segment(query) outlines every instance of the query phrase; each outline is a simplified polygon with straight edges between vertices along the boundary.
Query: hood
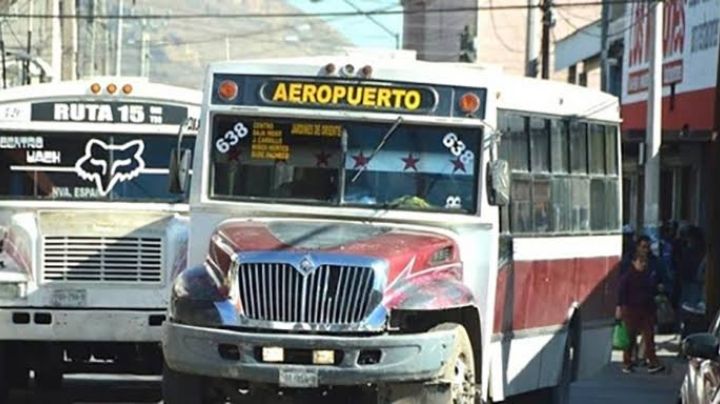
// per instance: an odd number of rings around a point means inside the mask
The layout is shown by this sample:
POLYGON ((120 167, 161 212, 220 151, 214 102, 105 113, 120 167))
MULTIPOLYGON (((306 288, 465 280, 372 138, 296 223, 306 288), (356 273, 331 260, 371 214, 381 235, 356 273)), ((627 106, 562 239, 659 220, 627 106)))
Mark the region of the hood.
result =
POLYGON ((172 215, 161 212, 127 212, 119 211, 105 212, 99 211, 95 212, 83 211, 41 211, 38 216, 40 231, 43 236, 61 236, 90 235, 98 237, 123 237, 135 233, 139 233, 146 237, 150 236, 163 237, 166 226, 172 215))
MULTIPOLYGON (((451 238, 436 233, 401 229, 389 226, 364 223, 288 221, 270 221, 230 220, 219 226, 213 239, 219 239, 235 253, 267 251, 310 252, 319 252, 368 257, 384 260, 388 265, 387 281, 391 282, 403 273, 407 275, 440 264, 458 262, 458 249, 451 238)), ((214 240, 211 245, 210 258, 221 268, 229 268, 229 257, 214 240)))

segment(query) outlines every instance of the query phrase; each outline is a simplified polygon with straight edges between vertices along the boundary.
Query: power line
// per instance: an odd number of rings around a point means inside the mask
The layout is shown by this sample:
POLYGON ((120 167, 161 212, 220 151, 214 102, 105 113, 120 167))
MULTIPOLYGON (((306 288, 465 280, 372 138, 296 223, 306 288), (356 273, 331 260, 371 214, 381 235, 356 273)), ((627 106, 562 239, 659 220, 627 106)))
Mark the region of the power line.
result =
MULTIPOLYGON (((402 15, 448 13, 458 13, 480 11, 526 10, 537 6, 529 6, 525 4, 513 4, 511 5, 502 5, 467 7, 455 7, 408 10, 391 10, 347 11, 307 13, 297 12, 273 13, 186 13, 178 14, 144 14, 126 15, 110 14, 98 15, 80 14, 4 13, 0 13, 0 18, 37 19, 87 19, 91 18, 98 19, 116 20, 123 19, 129 20, 136 19, 166 19, 170 20, 189 19, 263 19, 274 18, 343 17, 389 15, 402 15)), ((553 8, 565 8, 599 6, 606 4, 646 3, 648 0, 591 0, 582 2, 566 3, 553 3, 553 8)))

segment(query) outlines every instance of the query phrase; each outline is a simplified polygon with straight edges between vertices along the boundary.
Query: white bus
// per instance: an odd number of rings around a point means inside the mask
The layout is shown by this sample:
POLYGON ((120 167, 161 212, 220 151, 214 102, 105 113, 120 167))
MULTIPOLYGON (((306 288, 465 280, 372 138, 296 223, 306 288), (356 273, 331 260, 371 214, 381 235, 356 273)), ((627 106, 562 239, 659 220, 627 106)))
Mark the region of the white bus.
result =
MULTIPOLYGON (((161 363, 160 336, 174 270, 184 265, 187 236, 187 196, 169 193, 168 174, 171 152, 177 146, 179 129, 198 117, 201 95, 199 91, 152 83, 144 79, 118 77, 17 87, 0 92, 0 394, 27 384, 29 369, 34 371, 37 386, 57 389, 65 372, 90 372, 102 364, 120 372, 157 372, 161 363)), ((183 136, 182 146, 192 148, 197 128, 188 136, 183 136)))
POLYGON ((206 395, 258 403, 269 385, 290 395, 298 388, 325 389, 329 394, 345 387, 360 389, 344 398, 361 402, 420 402, 420 396, 450 403, 473 403, 476 398, 498 401, 528 393, 535 402, 564 402, 572 379, 594 372, 609 362, 614 293, 609 282, 621 252, 619 170, 618 100, 612 96, 569 84, 514 77, 492 67, 422 62, 400 54, 393 58, 354 55, 217 63, 209 66, 194 158, 191 197, 189 266, 177 277, 163 334, 165 403, 199 403, 206 395))

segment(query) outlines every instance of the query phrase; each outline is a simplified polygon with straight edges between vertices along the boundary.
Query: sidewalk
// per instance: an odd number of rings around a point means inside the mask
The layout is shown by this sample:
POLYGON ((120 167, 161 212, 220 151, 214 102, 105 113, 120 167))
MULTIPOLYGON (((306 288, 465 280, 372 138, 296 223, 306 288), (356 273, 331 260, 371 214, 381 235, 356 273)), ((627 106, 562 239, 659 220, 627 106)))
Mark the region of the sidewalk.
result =
POLYGON ((659 374, 649 375, 645 368, 637 368, 636 372, 628 375, 621 372, 622 352, 613 351, 612 362, 600 374, 589 380, 578 381, 572 385, 570 397, 570 404, 645 404, 676 404, 679 390, 686 370, 686 361, 677 357, 679 342, 679 337, 672 335, 662 335, 656 337, 658 355, 666 367, 665 371, 659 374))

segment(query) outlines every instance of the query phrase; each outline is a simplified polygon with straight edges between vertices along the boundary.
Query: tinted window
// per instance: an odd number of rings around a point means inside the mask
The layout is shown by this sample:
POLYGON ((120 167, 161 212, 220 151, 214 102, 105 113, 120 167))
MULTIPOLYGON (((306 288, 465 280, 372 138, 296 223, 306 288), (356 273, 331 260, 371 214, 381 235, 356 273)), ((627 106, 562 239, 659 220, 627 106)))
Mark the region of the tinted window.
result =
POLYGON ((552 232, 555 229, 553 221, 552 192, 550 178, 535 178, 533 185, 533 192, 532 196, 533 200, 534 231, 540 233, 552 232))
POLYGON ((606 227, 606 210, 605 206, 608 201, 605 188, 605 180, 600 178, 594 179, 591 180, 590 187, 591 217, 590 222, 591 230, 604 230, 606 227))
POLYGON ((478 163, 482 132, 475 128, 454 127, 450 131, 446 126, 401 124, 386 136, 393 123, 377 123, 280 118, 261 118, 215 115, 214 122, 211 180, 211 196, 220 199, 254 199, 300 203, 342 204, 403 209, 424 209, 472 212, 476 210, 478 163))
POLYGON ((587 173, 587 124, 578 122, 573 122, 570 126, 570 150, 571 172, 574 173, 587 173))
POLYGON ((571 186, 570 179, 566 177, 554 177, 552 180, 552 201, 554 225, 554 230, 561 232, 566 232, 572 230, 572 214, 571 191, 571 186))
MULTIPOLYGON (((0 132, 0 198, 27 199, 37 199, 136 201, 178 201, 178 195, 169 194, 167 173, 171 151, 177 144, 177 135, 125 134, 103 134, 71 132, 7 132, 0 132)), ((191 149, 194 142, 194 136, 185 136, 183 147, 191 149)))
POLYGON ((505 122, 506 126, 506 135, 510 145, 510 165, 513 171, 529 171, 529 153, 528 134, 526 128, 526 118, 513 114, 507 114, 505 122))
POLYGON ((618 166, 617 168, 618 160, 617 133, 617 127, 613 126, 606 126, 606 140, 605 144, 606 150, 606 164, 607 174, 613 175, 617 175, 618 171, 618 166))
POLYGON ((532 146, 532 154, 531 163, 533 172, 546 172, 550 171, 550 129, 549 121, 541 118, 530 118, 530 137, 532 146))
POLYGON ((596 124, 592 124, 590 127, 590 131, 589 135, 590 143, 589 155, 590 159, 589 164, 590 172, 594 174, 605 174, 605 139, 606 135, 604 126, 596 124))
POLYGON ((516 233, 525 233, 531 231, 532 227, 531 204, 531 182, 527 179, 513 178, 511 194, 511 221, 512 231, 516 233))
POLYGON ((586 178, 571 178, 571 225, 573 231, 585 231, 589 230, 590 220, 589 214, 590 212, 590 181, 586 178))
POLYGON ((551 149, 552 171, 556 173, 568 173, 568 128, 567 121, 557 120, 559 119, 553 119, 551 129, 551 149))
POLYGON ((620 182, 616 179, 610 179, 606 182, 605 209, 605 213, 607 224, 607 229, 611 231, 616 231, 620 230, 619 205, 619 192, 620 182))

